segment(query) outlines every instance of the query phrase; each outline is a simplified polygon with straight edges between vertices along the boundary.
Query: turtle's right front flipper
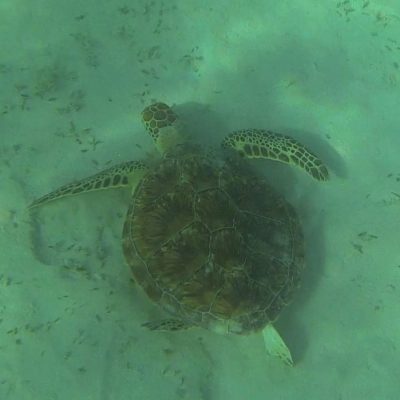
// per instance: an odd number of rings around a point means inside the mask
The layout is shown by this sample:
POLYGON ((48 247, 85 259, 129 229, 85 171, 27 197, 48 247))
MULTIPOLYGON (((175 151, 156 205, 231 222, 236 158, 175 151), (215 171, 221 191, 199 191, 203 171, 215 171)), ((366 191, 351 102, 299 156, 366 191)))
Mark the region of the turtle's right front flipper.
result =
POLYGON ((241 155, 247 158, 264 158, 298 166, 303 169, 314 178, 320 181, 326 181, 329 177, 328 169, 319 158, 303 145, 293 138, 270 131, 259 129, 243 129, 232 133, 226 136, 222 143, 223 148, 230 148, 236 151, 241 155))
POLYGON ((130 186, 134 187, 136 183, 147 171, 147 167, 142 161, 129 161, 117 165, 102 171, 94 175, 75 182, 64 185, 32 202, 29 206, 29 208, 37 207, 49 202, 63 197, 75 195, 82 193, 104 189, 124 187, 130 186))

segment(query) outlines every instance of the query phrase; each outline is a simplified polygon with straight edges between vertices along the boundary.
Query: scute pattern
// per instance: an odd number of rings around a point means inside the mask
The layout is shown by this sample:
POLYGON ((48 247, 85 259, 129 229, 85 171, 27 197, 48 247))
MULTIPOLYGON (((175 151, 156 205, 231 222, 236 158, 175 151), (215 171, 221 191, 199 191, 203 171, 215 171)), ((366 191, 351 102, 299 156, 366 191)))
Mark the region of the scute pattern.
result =
POLYGON ((191 324, 213 329, 215 325, 226 326, 228 331, 242 334, 261 329, 277 317, 282 307, 290 301, 293 289, 297 286, 303 265, 303 240, 299 222, 293 208, 262 179, 236 158, 219 159, 208 157, 196 147, 186 145, 177 147, 174 152, 166 154, 157 167, 141 180, 133 196, 124 227, 123 238, 124 253, 136 279, 150 297, 174 315, 191 324))

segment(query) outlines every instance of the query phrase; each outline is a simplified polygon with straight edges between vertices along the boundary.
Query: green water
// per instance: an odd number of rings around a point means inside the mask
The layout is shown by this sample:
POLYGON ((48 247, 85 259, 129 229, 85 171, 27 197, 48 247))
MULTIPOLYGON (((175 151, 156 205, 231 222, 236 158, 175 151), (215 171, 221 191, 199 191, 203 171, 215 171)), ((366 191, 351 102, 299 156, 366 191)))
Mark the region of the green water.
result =
POLYGON ((400 174, 399 162, 400 4, 393 0, 314 1, 310 0, 274 1, 101 1, 1 0, 0 11, 0 399, 164 400, 308 399, 350 400, 367 399, 392 400, 400 399, 400 343, 399 294, 400 286, 399 225, 400 174), (267 129, 297 138, 327 164, 331 179, 319 183, 297 168, 266 160, 251 160, 253 167, 290 201, 298 212, 304 231, 306 262, 301 285, 275 325, 291 351, 295 365, 290 368, 266 353, 261 333, 246 336, 223 335, 197 328, 175 332, 151 332, 141 325, 166 315, 147 299, 132 277, 121 250, 121 232, 130 197, 129 189, 93 193, 58 201, 29 214, 26 206, 36 198, 64 184, 125 161, 156 157, 154 145, 140 122, 140 110, 156 100, 172 104, 190 134, 215 148, 230 131, 247 128, 267 129))

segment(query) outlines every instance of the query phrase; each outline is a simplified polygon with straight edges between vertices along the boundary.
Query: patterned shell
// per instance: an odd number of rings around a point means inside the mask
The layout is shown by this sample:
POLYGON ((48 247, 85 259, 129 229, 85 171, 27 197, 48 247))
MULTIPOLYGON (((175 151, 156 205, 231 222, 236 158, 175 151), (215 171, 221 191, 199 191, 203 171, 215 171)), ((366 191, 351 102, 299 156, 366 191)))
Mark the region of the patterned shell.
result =
POLYGON ((302 231, 294 209, 261 178, 256 175, 245 162, 235 158, 225 159, 206 155, 197 148, 188 145, 180 146, 173 152, 165 155, 162 160, 149 174, 145 176, 135 190, 124 226, 123 237, 124 253, 136 280, 154 302, 158 303, 170 314, 190 324, 214 330, 244 334, 262 329, 267 323, 276 319, 280 311, 290 300, 293 291, 298 285, 304 259, 302 231))

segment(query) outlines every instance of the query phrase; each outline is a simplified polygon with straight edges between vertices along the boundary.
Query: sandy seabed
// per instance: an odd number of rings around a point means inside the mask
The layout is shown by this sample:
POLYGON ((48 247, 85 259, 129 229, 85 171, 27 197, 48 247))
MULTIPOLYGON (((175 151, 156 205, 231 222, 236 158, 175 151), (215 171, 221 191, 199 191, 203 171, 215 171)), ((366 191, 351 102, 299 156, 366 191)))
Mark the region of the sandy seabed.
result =
POLYGON ((400 174, 399 155, 400 4, 396 1, 215 1, 51 1, 3 0, 0 5, 0 289, 0 398, 24 400, 107 399, 188 399, 192 400, 261 399, 396 400, 400 395, 400 301, 400 265, 399 240, 400 174), (125 190, 93 193, 55 202, 29 215, 27 205, 35 198, 67 182, 90 175, 114 163, 143 158, 153 147, 139 120, 140 110, 154 100, 169 102, 181 111, 193 134, 214 145, 233 129, 252 127, 272 129, 303 141, 327 163, 332 177, 327 183, 317 183, 299 170, 266 161, 254 161, 270 180, 296 207, 304 225, 308 266, 294 302, 283 313, 276 325, 292 351, 296 366, 292 369, 265 355, 261 336, 227 337, 196 329, 176 333, 148 332, 140 324, 163 315, 133 282, 121 252, 121 230, 130 194, 125 190))

